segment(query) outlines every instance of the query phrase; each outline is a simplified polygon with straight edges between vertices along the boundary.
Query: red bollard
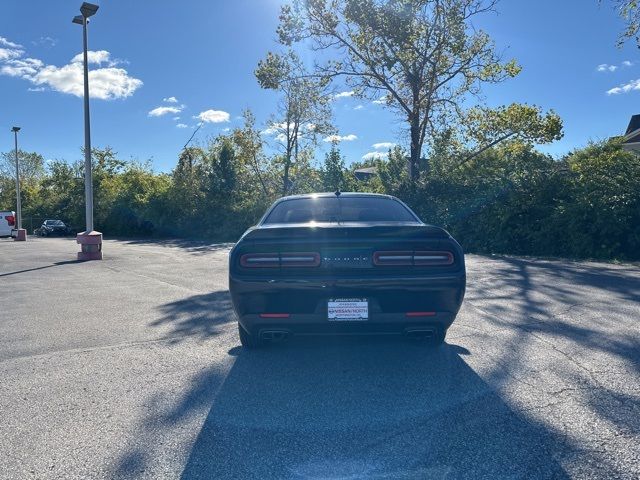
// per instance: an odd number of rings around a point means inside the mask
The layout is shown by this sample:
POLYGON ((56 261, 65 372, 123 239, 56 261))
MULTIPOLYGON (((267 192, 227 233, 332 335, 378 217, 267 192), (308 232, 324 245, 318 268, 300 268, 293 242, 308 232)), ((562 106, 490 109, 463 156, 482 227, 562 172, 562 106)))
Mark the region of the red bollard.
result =
POLYGON ((14 241, 25 241, 27 240, 27 236, 26 229, 17 229, 16 232, 16 236, 14 237, 14 241))
POLYGON ((81 250, 77 255, 78 261, 97 260, 103 260, 102 251, 102 233, 95 231, 89 232, 81 232, 77 234, 77 243, 81 245, 81 250))

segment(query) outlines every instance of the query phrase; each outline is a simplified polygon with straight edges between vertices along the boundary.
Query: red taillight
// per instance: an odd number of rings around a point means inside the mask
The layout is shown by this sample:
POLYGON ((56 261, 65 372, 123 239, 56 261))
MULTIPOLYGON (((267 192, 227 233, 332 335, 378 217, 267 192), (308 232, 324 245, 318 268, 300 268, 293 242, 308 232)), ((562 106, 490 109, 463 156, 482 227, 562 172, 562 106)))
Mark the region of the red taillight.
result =
POLYGON ((285 253, 281 254, 280 261, 282 267, 316 267, 320 265, 320 254, 313 252, 306 252, 304 253, 285 253))
POLYGON ((373 258, 374 265, 379 266, 407 266, 411 265, 422 266, 444 266, 454 264, 454 258, 452 252, 442 251, 379 251, 374 253, 373 258))
POLYGON ((413 264, 413 251, 380 251, 374 253, 373 258, 373 263, 376 265, 388 265, 392 266, 411 265, 413 264))
POLYGON ((241 256, 240 261, 241 266, 247 268, 258 268, 275 267, 279 267, 280 263, 279 253, 262 253, 260 254, 246 254, 241 256))
POLYGON ((415 251, 413 257, 414 265, 434 265, 438 266, 445 265, 450 265, 454 263, 453 255, 451 252, 443 251, 436 252, 422 251, 415 251))
POLYGON ((6 221, 7 220, 9 226, 14 226, 15 224, 15 218, 13 215, 10 215, 5 217, 6 221))
POLYGON ((240 257, 240 266, 247 268, 266 268, 289 267, 316 267, 320 265, 320 254, 316 252, 292 252, 288 253, 259 253, 245 254, 240 257))

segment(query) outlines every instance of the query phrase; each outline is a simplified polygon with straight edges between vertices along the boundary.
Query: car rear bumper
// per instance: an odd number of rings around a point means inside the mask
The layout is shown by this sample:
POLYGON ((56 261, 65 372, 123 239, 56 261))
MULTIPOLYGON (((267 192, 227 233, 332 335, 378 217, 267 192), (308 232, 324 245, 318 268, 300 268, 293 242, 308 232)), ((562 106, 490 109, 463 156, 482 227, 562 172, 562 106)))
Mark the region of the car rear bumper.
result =
POLYGON ((229 283, 233 307, 243 328, 252 335, 267 330, 280 330, 293 334, 309 335, 326 334, 402 334, 425 328, 447 329, 454 320, 462 302, 465 290, 465 275, 464 271, 457 273, 425 277, 367 278, 269 279, 259 280, 230 276, 229 283), (328 300, 338 298, 352 298, 367 299, 369 303, 368 320, 348 321, 328 320, 328 300), (264 315, 282 314, 288 317, 265 318, 264 315))

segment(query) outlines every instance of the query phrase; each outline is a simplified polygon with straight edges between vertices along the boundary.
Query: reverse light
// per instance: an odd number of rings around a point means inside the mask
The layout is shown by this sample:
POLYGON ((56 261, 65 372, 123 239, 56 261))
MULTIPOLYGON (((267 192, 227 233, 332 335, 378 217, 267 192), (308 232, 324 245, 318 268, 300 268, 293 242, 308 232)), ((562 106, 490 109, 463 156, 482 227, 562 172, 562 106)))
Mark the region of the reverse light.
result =
POLYGON ((292 267, 316 267, 320 265, 320 254, 316 252, 290 252, 288 253, 261 253, 245 254, 240 257, 240 263, 242 267, 249 268, 276 268, 281 267, 285 268, 292 267))
POLYGON ((379 266, 408 266, 412 265, 419 266, 444 266, 454 264, 454 258, 452 252, 442 251, 379 251, 374 253, 373 258, 374 265, 379 266))

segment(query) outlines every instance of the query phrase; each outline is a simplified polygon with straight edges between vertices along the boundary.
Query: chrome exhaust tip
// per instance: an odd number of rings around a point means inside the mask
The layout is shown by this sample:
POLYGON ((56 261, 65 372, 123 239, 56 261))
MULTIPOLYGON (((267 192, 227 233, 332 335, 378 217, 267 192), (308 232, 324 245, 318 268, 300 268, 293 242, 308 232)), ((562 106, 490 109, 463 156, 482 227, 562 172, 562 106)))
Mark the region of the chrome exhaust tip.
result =
POLYGON ((435 328, 409 328, 405 330, 405 333, 408 337, 415 338, 433 339, 436 335, 436 331, 435 328))
POLYGON ((289 332, 285 330, 264 330, 260 332, 260 338, 263 340, 275 343, 285 341, 289 338, 289 332))

